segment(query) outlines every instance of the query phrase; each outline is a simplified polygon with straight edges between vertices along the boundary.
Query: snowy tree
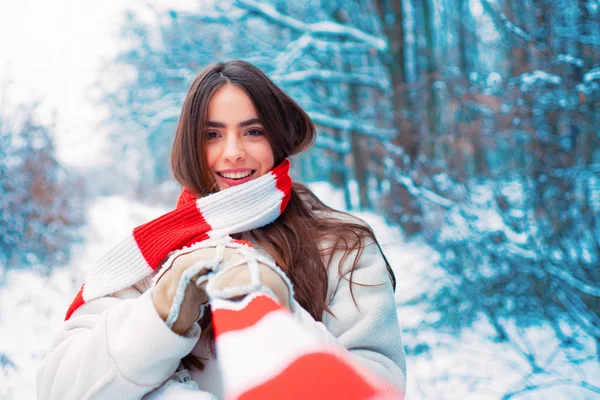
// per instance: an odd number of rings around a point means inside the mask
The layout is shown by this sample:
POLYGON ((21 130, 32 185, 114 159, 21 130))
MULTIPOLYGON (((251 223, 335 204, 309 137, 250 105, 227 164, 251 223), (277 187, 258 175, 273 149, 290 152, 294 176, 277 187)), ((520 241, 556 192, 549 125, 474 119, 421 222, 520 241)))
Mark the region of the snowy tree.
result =
POLYGON ((70 256, 70 247, 81 239, 79 229, 84 221, 84 193, 82 181, 74 177, 56 160, 54 142, 52 136, 53 126, 46 126, 36 120, 36 105, 20 108, 9 116, 6 111, 0 115, 0 244, 0 270, 8 268, 28 268, 33 267, 43 272, 49 272, 53 267, 66 264, 70 256))
MULTIPOLYGON (((132 12, 127 13, 122 31, 125 48, 114 61, 107 65, 105 74, 99 78, 98 85, 101 89, 100 101, 109 107, 110 117, 105 124, 110 129, 117 175, 121 181, 115 185, 124 191, 127 186, 134 191, 129 193, 145 197, 150 187, 156 187, 170 179, 169 153, 181 107, 190 82, 199 70, 217 57, 219 52, 215 38, 221 34, 220 30, 205 26, 199 19, 181 17, 175 10, 163 15, 148 5, 149 21, 132 12)), ((153 190, 153 196, 160 196, 161 190, 153 190)))

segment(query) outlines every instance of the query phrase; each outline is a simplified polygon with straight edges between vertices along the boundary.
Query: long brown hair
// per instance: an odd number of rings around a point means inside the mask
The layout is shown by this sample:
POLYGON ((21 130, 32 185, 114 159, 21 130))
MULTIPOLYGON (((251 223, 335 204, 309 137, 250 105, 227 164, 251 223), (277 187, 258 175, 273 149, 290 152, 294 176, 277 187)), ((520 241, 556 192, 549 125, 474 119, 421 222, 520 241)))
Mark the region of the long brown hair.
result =
MULTIPOLYGON (((236 85, 244 90, 253 102, 272 148, 276 165, 287 157, 301 152, 312 146, 316 133, 315 126, 302 108, 278 87, 259 69, 245 61, 236 60, 227 62, 212 64, 201 71, 193 82, 185 99, 172 150, 171 163, 174 177, 181 185, 199 196, 203 196, 219 190, 207 166, 204 154, 205 131, 210 97, 221 87, 228 84, 236 85)), ((274 260, 286 273, 294 285, 295 299, 316 321, 321 321, 324 312, 330 312, 327 303, 329 261, 335 252, 344 251, 337 270, 342 274, 342 266, 352 254, 353 264, 349 274, 344 274, 344 278, 349 279, 352 288, 352 275, 365 246, 370 244, 379 246, 371 228, 348 215, 324 205, 305 185, 295 182, 292 188, 291 198, 283 214, 272 224, 250 231, 252 238, 270 254, 274 260)), ((201 322, 204 338, 213 342, 209 313, 201 322)), ((201 368, 203 364, 189 354, 183 361, 201 368)), ((394 275, 386 259, 387 268, 394 287, 395 283, 394 275)))

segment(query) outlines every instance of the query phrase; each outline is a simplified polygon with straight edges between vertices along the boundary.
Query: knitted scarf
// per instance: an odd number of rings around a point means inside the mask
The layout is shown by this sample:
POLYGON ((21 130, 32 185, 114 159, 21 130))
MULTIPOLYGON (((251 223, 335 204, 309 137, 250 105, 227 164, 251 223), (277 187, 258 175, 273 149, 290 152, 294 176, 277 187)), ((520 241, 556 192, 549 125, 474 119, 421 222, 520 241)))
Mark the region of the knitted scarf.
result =
POLYGON ((279 217, 289 202, 291 192, 292 182, 289 172, 290 162, 286 159, 268 173, 255 179, 201 198, 195 198, 189 191, 183 190, 178 200, 176 208, 168 213, 135 228, 127 238, 119 243, 106 254, 88 271, 84 283, 67 312, 65 320, 69 319, 73 312, 83 304, 92 300, 126 288, 153 274, 170 252, 210 238, 217 238, 254 229, 267 225, 279 217))
POLYGON ((374 375, 351 357, 346 349, 316 337, 274 298, 265 293, 254 292, 238 303, 224 299, 213 299, 211 303, 217 354, 223 381, 224 398, 231 400, 251 400, 274 399, 298 400, 313 399, 386 400, 401 400, 405 395, 391 382, 387 382, 374 375))

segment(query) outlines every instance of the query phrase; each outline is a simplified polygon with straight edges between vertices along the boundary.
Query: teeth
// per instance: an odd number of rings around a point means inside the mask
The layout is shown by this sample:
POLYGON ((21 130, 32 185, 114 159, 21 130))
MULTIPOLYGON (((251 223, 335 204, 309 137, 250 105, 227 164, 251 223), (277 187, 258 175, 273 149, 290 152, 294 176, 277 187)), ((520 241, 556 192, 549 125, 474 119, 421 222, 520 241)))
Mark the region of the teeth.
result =
POLYGON ((226 178, 233 179, 239 179, 244 178, 252 174, 255 171, 249 171, 245 172, 227 173, 220 173, 220 175, 226 178))

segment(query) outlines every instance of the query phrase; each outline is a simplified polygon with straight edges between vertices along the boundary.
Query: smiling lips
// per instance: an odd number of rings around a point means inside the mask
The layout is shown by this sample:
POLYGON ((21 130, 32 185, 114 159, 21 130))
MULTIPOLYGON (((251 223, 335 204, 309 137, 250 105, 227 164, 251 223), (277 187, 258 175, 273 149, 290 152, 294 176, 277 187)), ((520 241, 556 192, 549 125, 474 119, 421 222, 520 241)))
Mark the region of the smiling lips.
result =
POLYGON ((238 184, 244 183, 252 179, 253 175, 258 170, 242 170, 240 171, 216 172, 216 174, 219 178, 230 186, 234 186, 238 184))
POLYGON ((225 178, 232 179, 239 179, 244 178, 253 174, 256 170, 247 170, 249 171, 237 172, 217 172, 217 174, 225 178))

